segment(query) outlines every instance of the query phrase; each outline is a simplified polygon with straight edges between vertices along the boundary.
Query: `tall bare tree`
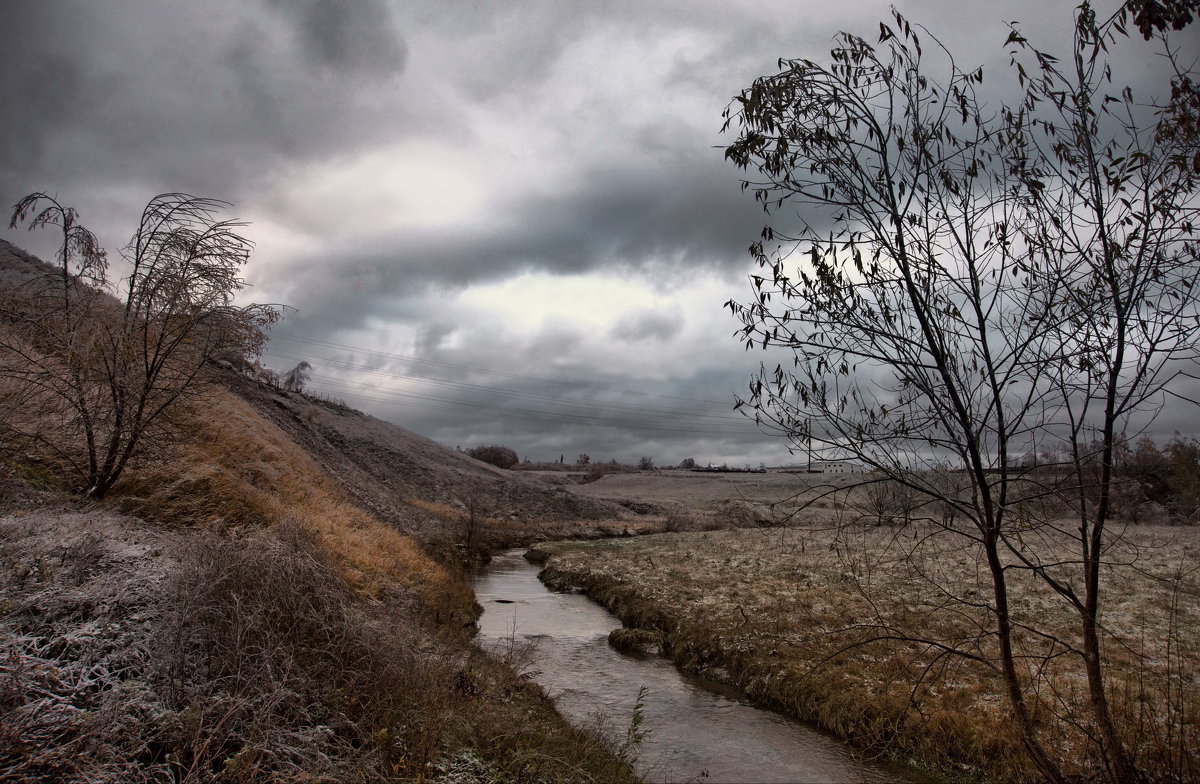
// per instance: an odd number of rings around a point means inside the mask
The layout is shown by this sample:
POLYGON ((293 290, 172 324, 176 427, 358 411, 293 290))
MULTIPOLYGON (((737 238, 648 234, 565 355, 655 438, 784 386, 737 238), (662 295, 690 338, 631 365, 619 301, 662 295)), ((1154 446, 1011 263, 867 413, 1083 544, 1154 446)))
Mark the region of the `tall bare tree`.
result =
POLYGON ((116 288, 109 284, 105 255, 93 235, 79 224, 77 213, 44 193, 33 193, 16 204, 10 226, 27 223, 30 229, 54 227, 63 233, 54 274, 35 278, 7 296, 1 315, 6 323, 0 343, 0 372, 10 380, 9 392, 39 407, 43 416, 24 429, 7 422, 11 434, 49 449, 76 476, 85 495, 98 498, 107 494, 135 455, 167 434, 175 415, 204 391, 208 363, 217 360, 243 361, 262 350, 264 328, 276 319, 277 310, 268 306, 234 304, 233 297, 244 285, 238 273, 249 257, 251 243, 236 232, 242 223, 216 219, 225 203, 172 192, 150 200, 125 254, 132 271, 116 288), (46 427, 45 420, 58 418, 58 426, 46 427))
POLYGON ((1049 737, 1066 725, 1047 723, 1054 683, 1068 660, 1084 671, 1091 717, 1059 716, 1081 732, 1111 781, 1142 779, 1136 751, 1113 712, 1106 668, 1101 573, 1111 565, 1113 454, 1127 429, 1143 428, 1175 390, 1173 384, 1195 358, 1200 331, 1196 286, 1197 137, 1194 75, 1178 61, 1166 28, 1188 23, 1177 14, 1161 16, 1143 1, 1123 6, 1102 21, 1087 2, 1076 9, 1073 52, 1062 60, 1037 48, 1014 26, 1008 40, 1019 99, 990 112, 978 96, 983 70, 962 70, 944 46, 897 14, 880 28, 878 46, 843 33, 828 67, 809 60, 781 60, 779 74, 758 79, 728 106, 725 125, 739 132, 725 157, 761 177, 743 184, 775 219, 750 250, 758 263, 751 303, 729 302, 747 346, 787 348, 792 360, 761 371, 740 406, 802 448, 859 460, 877 472, 870 481, 896 483, 922 499, 927 514, 904 517, 975 548, 994 589, 987 601, 955 594, 953 584, 938 584, 951 604, 991 619, 976 635, 927 642, 941 655, 956 655, 1000 674, 1025 750, 1046 780, 1062 783, 1068 777, 1049 737), (1110 49, 1123 42, 1131 10, 1172 67, 1157 103, 1114 86, 1110 49), (1071 635, 1053 634, 1013 609, 1014 585, 1037 581, 1074 613, 1076 629, 1071 635), (1052 445, 1067 458, 1052 482, 1017 465, 1017 456, 1052 445))
POLYGON ((306 361, 301 361, 284 375, 282 381, 284 389, 290 392, 302 392, 310 376, 311 364, 306 361))

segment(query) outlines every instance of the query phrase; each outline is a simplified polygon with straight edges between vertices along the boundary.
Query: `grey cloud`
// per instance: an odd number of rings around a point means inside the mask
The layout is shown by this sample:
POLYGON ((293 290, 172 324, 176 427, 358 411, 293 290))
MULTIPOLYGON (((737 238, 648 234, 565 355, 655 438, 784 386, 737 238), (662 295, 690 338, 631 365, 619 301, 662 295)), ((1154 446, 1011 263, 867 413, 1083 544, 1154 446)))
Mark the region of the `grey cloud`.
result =
MULTIPOLYGON (((612 16, 612 8, 598 3, 564 3, 559 0, 528 0, 522 3, 479 3, 457 4, 451 9, 440 3, 434 22, 441 30, 464 43, 459 54, 465 65, 456 76, 456 81, 473 100, 483 103, 504 99, 508 94, 533 90, 546 81, 572 52, 573 45, 589 33, 596 24, 612 16)), ((653 12, 639 7, 635 13, 640 16, 652 16, 653 12)), ((593 77, 598 82, 605 78, 602 72, 593 77)))
POLYGON ((425 319, 420 327, 415 342, 415 351, 418 356, 427 356, 436 354, 443 341, 454 333, 457 328, 455 324, 446 321, 425 319))
POLYGON ((679 312, 665 313, 655 311, 643 311, 624 319, 613 327, 610 333, 612 337, 625 342, 639 342, 649 340, 664 342, 679 334, 683 319, 679 312))
MULTIPOLYGON (((572 459, 582 451, 599 460, 618 459, 629 463, 646 454, 661 464, 676 463, 686 457, 738 464, 785 461, 786 443, 759 433, 753 423, 733 412, 733 394, 744 390, 762 354, 744 352, 732 337, 733 323, 729 321, 729 337, 710 343, 701 341, 640 344, 639 355, 663 352, 662 362, 649 362, 653 368, 670 363, 684 366, 683 372, 638 378, 607 349, 604 335, 586 335, 570 324, 550 323, 535 333, 519 334, 498 325, 477 322, 457 324, 456 339, 418 354, 436 365, 396 358, 380 362, 375 355, 360 356, 354 363, 443 381, 466 382, 469 386, 408 385, 424 398, 412 398, 377 390, 356 401, 355 390, 332 386, 322 390, 451 446, 501 442, 534 459, 556 459, 560 453, 572 459), (463 368, 483 368, 500 373, 477 373, 463 368)), ((322 358, 336 355, 328 348, 279 340, 271 348, 290 352, 275 363, 282 366, 303 356, 324 376, 322 358)), ((726 317, 715 304, 702 318, 719 321, 726 317)), ((285 324, 280 329, 293 334, 296 326, 285 324)))
MULTIPOLYGON (((527 352, 533 356, 552 362, 568 358, 575 354, 577 349, 583 343, 583 336, 580 332, 569 325, 553 324, 544 328, 532 337, 528 344, 527 352)), ((510 350, 516 348, 512 346, 505 346, 510 350)))
POLYGON ((0 51, 0 103, 10 108, 0 130, 0 198, 14 200, 30 189, 56 189, 82 208, 95 190, 118 190, 142 200, 165 190, 184 190, 238 201, 281 163, 348 151, 404 132, 420 122, 437 122, 436 101, 425 101, 421 121, 406 109, 406 89, 392 78, 403 71, 407 48, 380 2, 337 4, 316 0, 299 6, 287 4, 295 32, 291 38, 260 5, 232 3, 18 3, 16 11, 5 10, 7 27, 0 51), (364 76, 376 80, 375 91, 364 101, 364 76))
MULTIPOLYGON (((425 393, 435 400, 381 394, 367 404, 379 415, 451 446, 502 443, 535 460, 556 460, 561 453, 570 461, 583 452, 597 461, 615 459, 629 464, 645 454, 661 465, 676 464, 684 458, 737 464, 786 463, 786 443, 761 433, 752 422, 733 413, 731 389, 745 385, 748 365, 729 362, 723 367, 698 368, 694 373, 662 382, 637 381, 624 375, 621 368, 607 368, 582 362, 562 372, 553 366, 554 355, 545 353, 546 345, 534 343, 505 347, 505 370, 522 376, 473 380, 491 389, 428 387, 425 393), (538 380, 548 376, 563 379, 559 384, 538 380)), ((439 352, 439 361, 495 365, 482 345, 478 351, 439 352)), ((464 376, 446 368, 416 369, 433 377, 466 380, 464 376)), ((356 404, 351 392, 347 394, 348 403, 356 404)))
POLYGON ((68 119, 86 93, 84 77, 78 64, 61 54, 49 53, 31 56, 19 62, 1 62, 6 77, 2 82, 8 87, 0 87, 0 99, 8 107, 21 107, 21 111, 9 112, 0 127, 0 161, 37 160, 59 124, 68 119))
POLYGON ((335 0, 268 0, 270 6, 294 24, 302 57, 313 63, 349 73, 377 76, 395 75, 403 69, 407 54, 406 46, 396 33, 388 6, 375 0, 356 0, 352 3, 335 0))
MULTIPOLYGON (((513 448, 536 459, 552 459, 562 452, 570 459, 584 451, 597 460, 616 459, 623 462, 634 462, 642 455, 652 456, 661 465, 674 464, 689 456, 701 461, 780 462, 787 446, 773 438, 764 436, 749 420, 725 420, 719 425, 709 424, 714 421, 689 414, 732 416, 732 406, 691 403, 678 399, 699 385, 712 392, 715 387, 726 388, 737 380, 736 370, 719 379, 709 378, 702 382, 687 378, 656 385, 641 385, 644 396, 626 394, 618 398, 618 404, 654 411, 666 411, 664 416, 636 413, 621 407, 603 408, 615 401, 595 395, 595 390, 603 381, 593 382, 591 398, 576 394, 568 406, 543 405, 551 417, 556 411, 596 413, 599 422, 578 422, 502 417, 464 422, 461 417, 431 412, 421 414, 411 411, 406 416, 421 416, 433 437, 444 442, 467 442, 483 428, 494 441, 510 444, 513 448), (584 408, 586 402, 601 408, 584 408)), ((639 386, 626 379, 618 382, 624 388, 639 386)))
POLYGON ((454 232, 409 232, 395 242, 374 241, 361 247, 317 248, 309 258, 295 260, 289 271, 289 301, 301 309, 303 320, 316 319, 325 328, 354 328, 382 308, 393 307, 396 296, 419 298, 427 291, 451 290, 473 283, 496 280, 527 270, 573 275, 597 270, 649 272, 666 281, 699 269, 743 270, 747 261, 746 249, 762 226, 762 215, 751 199, 738 190, 736 172, 718 159, 694 168, 680 168, 666 172, 593 170, 571 194, 554 194, 511 206, 511 215, 454 232))

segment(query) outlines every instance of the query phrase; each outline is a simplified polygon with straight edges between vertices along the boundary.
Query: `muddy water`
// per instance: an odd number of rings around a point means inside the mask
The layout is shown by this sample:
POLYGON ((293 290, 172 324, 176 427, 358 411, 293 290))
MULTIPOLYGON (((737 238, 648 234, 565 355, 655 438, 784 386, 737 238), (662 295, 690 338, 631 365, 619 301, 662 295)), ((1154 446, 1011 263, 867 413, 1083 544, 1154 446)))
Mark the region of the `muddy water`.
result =
POLYGON ((639 747, 639 769, 649 781, 865 783, 919 781, 897 770, 857 760, 847 746, 831 736, 770 711, 753 708, 717 684, 682 675, 668 660, 655 656, 633 656, 615 651, 607 643, 607 635, 621 622, 583 595, 551 592, 537 579, 538 567, 525 561, 521 551, 510 551, 495 557, 486 572, 476 578, 475 591, 484 612, 479 621, 479 644, 504 650, 512 646, 531 646, 529 667, 536 681, 555 697, 561 712, 577 725, 592 725, 598 720, 623 738, 642 686, 644 726, 650 733, 639 747))

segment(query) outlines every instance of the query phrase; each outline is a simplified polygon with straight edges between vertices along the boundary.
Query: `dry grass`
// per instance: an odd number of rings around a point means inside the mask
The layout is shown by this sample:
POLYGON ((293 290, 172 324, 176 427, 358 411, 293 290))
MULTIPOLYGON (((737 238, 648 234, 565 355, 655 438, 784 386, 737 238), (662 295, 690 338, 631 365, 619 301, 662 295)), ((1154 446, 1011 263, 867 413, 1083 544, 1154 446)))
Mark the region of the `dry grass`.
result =
MULTIPOLYGON (((719 515, 733 508, 752 511, 759 518, 780 521, 821 496, 826 496, 815 504, 817 509, 831 511, 835 503, 844 503, 848 495, 861 496, 862 490, 850 491, 846 489, 858 477, 833 475, 829 476, 775 472, 747 474, 698 472, 678 470, 607 475, 593 483, 568 487, 572 493, 591 498, 660 504, 670 508, 719 515)), ((813 519, 814 510, 810 507, 804 519, 813 519)))
POLYGON ((464 621, 470 616, 472 598, 460 583, 426 555, 419 543, 351 503, 327 473, 280 429, 257 414, 245 401, 223 390, 210 396, 204 415, 196 421, 194 437, 176 447, 170 459, 141 467, 118 487, 122 509, 173 526, 218 525, 229 528, 291 522, 316 535, 324 548, 333 553, 344 577, 361 592, 373 598, 399 590, 420 594, 423 603, 448 619, 455 616, 464 621))
MULTIPOLYGON (((552 585, 582 587, 620 615, 627 626, 661 632, 667 652, 682 666, 733 682, 756 699, 817 722, 859 745, 962 780, 1036 781, 1010 722, 1000 679, 986 667, 938 653, 944 644, 992 658, 993 639, 978 632, 989 621, 983 609, 947 599, 937 582, 982 605, 990 596, 990 581, 972 551, 917 536, 919 529, 872 528, 747 530, 653 536, 632 540, 546 545, 539 550, 549 558, 545 577, 552 585), (885 638, 898 636, 935 641, 938 645, 885 638)), ((1105 617, 1109 673, 1124 733, 1144 767, 1162 780, 1186 780, 1200 772, 1200 579, 1191 565, 1200 551, 1200 530, 1169 528, 1131 530, 1127 546, 1138 568, 1110 570, 1105 617)), ((1069 656, 1049 662, 1037 657, 1045 642, 1034 635, 1018 635, 1019 652, 1028 655, 1024 677, 1039 685, 1039 721, 1067 770, 1084 778, 1096 772, 1087 741, 1086 691, 1069 656)), ((1071 639, 1071 615, 1034 583, 1013 580, 1016 618, 1071 639)))
POLYGON ((94 506, 29 490, 8 494, 9 517, 0 517, 0 778, 9 781, 146 782, 357 781, 626 781, 631 774, 602 740, 570 728, 536 687, 471 645, 465 629, 474 617, 473 595, 465 582, 429 557, 420 543, 348 501, 341 487, 282 431, 239 398, 223 391, 209 397, 204 417, 196 421, 187 440, 135 467, 106 506, 94 506))
POLYGON ((408 501, 409 505, 424 512, 439 522, 440 533, 428 536, 426 545, 442 564, 457 563, 469 568, 477 568, 483 564, 491 552, 543 542, 570 539, 595 539, 636 535, 664 531, 670 523, 662 518, 630 515, 622 518, 603 519, 541 518, 505 516, 479 503, 472 511, 470 498, 460 507, 414 498, 408 501))
POLYGON ((165 531, 95 509, 89 512, 39 511, 0 518, 0 778, 6 781, 120 782, 397 781, 563 781, 626 780, 629 774, 600 742, 564 725, 540 691, 460 639, 447 639, 399 603, 363 600, 313 534, 290 524, 233 533, 214 530, 165 531))

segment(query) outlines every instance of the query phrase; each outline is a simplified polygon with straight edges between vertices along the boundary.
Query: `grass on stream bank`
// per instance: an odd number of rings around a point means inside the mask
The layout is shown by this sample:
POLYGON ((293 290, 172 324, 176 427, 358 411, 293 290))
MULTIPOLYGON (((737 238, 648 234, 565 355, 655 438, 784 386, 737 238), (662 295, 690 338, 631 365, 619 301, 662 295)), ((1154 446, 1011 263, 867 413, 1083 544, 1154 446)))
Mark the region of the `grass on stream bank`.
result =
MULTIPOLYGON (((531 556, 547 563, 543 578, 554 588, 581 588, 637 630, 639 645, 652 638, 681 667, 733 684, 759 702, 823 726, 869 752, 901 761, 947 781, 1032 782, 1038 778, 1023 754, 999 677, 987 667, 938 653, 938 647, 914 639, 952 642, 973 639, 987 623, 985 613, 946 599, 937 582, 985 604, 991 586, 974 553, 960 548, 913 547, 923 533, 918 529, 813 527, 655 535, 623 540, 541 544, 531 556)), ((1138 568, 1107 573, 1106 648, 1114 709, 1142 767, 1160 780, 1190 780, 1200 772, 1200 577, 1192 567, 1200 553, 1200 529, 1140 527, 1126 531, 1138 568)), ((1086 687, 1061 660, 1038 660, 1039 637, 1030 633, 1017 638, 1028 668, 1040 668, 1039 722, 1067 771, 1085 778, 1093 772, 1087 741, 1086 687)), ((1014 615, 1033 626, 1070 639, 1072 617, 1031 581, 1014 583, 1014 615)), ((993 638, 983 635, 974 652, 992 657, 993 638)))

